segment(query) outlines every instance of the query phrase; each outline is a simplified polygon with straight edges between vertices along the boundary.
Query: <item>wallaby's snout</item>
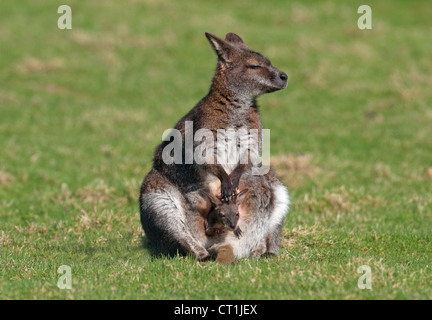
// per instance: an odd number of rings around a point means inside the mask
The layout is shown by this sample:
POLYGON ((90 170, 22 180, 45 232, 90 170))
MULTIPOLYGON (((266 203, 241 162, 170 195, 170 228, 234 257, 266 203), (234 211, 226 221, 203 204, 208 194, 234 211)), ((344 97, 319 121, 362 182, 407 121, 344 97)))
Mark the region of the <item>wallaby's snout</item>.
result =
POLYGON ((284 72, 274 67, 276 75, 274 82, 276 87, 275 89, 277 90, 286 88, 288 79, 288 75, 284 72))
POLYGON ((279 78, 285 83, 285 87, 286 87, 288 78, 287 74, 283 72, 282 71, 279 75, 279 78))

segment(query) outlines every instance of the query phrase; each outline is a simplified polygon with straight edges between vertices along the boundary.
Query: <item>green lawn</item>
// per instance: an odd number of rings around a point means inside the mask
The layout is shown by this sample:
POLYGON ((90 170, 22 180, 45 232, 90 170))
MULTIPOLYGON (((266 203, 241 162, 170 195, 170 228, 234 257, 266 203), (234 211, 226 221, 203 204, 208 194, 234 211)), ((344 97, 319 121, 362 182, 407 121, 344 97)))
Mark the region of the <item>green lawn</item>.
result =
POLYGON ((57 25, 59 1, 1 0, 0 5, 0 299, 432 299, 432 42, 431 1, 372 1, 373 30, 359 30, 357 25, 359 1, 186 1, 63 1, 72 7, 72 30, 59 30, 57 25), (285 222, 280 255, 260 260, 244 259, 232 266, 221 266, 211 262, 203 264, 189 257, 152 259, 139 219, 138 194, 140 182, 150 169, 154 149, 160 142, 163 131, 171 127, 207 93, 217 60, 204 34, 205 30, 222 37, 228 32, 238 33, 251 48, 269 57, 274 65, 289 74, 289 88, 258 99, 264 127, 271 130, 271 160, 278 174, 288 187, 293 204, 285 222), (72 269, 72 290, 59 290, 57 268, 66 264, 72 269), (369 265, 372 273, 372 290, 360 290, 357 285, 360 265, 369 265))

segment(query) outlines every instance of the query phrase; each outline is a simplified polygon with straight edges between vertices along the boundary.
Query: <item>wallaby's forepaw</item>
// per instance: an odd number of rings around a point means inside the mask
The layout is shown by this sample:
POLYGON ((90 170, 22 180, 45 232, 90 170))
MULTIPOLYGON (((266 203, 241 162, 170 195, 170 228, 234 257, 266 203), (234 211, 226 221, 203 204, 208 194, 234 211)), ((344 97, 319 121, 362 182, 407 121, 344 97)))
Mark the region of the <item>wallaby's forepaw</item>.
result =
POLYGON ((211 247, 208 249, 214 251, 217 253, 217 257, 215 262, 221 264, 230 264, 235 263, 235 259, 232 246, 230 244, 226 243, 218 243, 216 244, 215 244, 211 247))
POLYGON ((234 198, 236 194, 236 188, 232 185, 230 181, 228 182, 230 183, 222 183, 221 186, 221 191, 219 195, 218 196, 219 199, 224 202, 227 202, 234 198))
POLYGON ((231 182, 234 188, 234 190, 240 189, 239 188, 239 186, 238 186, 240 182, 240 179, 241 175, 234 175, 233 177, 232 173, 230 176, 231 182))

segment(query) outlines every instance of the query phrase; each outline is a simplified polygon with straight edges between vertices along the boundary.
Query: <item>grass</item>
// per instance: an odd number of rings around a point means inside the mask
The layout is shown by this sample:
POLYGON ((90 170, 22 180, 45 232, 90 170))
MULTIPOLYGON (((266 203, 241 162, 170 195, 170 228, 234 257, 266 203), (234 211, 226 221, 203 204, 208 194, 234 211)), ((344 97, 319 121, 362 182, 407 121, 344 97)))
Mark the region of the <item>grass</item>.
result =
POLYGON ((57 29, 58 1, 3 0, 0 5, 0 253, 0 299, 432 299, 432 157, 432 90, 430 1, 380 1, 372 4, 373 30, 357 29, 359 2, 314 1, 232 2, 113 1, 96 3, 68 0, 73 12, 73 30, 57 29), (210 262, 203 265, 190 257, 152 258, 140 225, 137 199, 140 182, 151 167, 152 154, 164 130, 171 127, 207 92, 215 65, 215 58, 204 36, 204 30, 221 36, 230 31, 240 34, 249 46, 269 57, 275 66, 289 73, 289 87, 285 90, 260 98, 263 127, 271 129, 271 160, 281 178, 289 188, 293 204, 285 223, 280 254, 273 258, 244 259, 231 266, 220 266, 210 262), (63 264, 72 268, 72 290, 57 289, 57 270, 63 264), (359 290, 357 268, 368 264, 372 271, 372 290, 359 290))

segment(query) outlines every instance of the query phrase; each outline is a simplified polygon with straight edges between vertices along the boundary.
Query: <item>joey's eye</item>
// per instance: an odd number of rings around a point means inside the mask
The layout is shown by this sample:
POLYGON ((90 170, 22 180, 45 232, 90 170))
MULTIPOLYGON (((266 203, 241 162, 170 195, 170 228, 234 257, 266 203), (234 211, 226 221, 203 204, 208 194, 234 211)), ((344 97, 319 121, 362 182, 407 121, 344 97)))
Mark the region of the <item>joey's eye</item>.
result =
POLYGON ((259 65, 249 65, 248 68, 251 69, 256 69, 254 70, 259 69, 262 67, 259 65))
POLYGON ((236 213, 236 217, 239 217, 239 213, 236 213))

